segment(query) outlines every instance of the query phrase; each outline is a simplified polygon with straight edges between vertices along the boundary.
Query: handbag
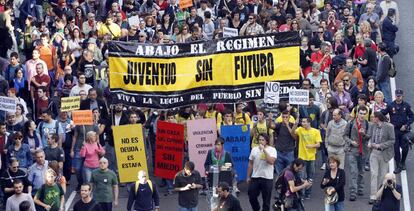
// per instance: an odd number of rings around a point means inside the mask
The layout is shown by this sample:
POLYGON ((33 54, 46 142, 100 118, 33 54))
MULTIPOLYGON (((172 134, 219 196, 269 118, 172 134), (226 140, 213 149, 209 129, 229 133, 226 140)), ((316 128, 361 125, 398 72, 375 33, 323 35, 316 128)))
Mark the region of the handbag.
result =
POLYGON ((333 192, 332 194, 332 190, 335 188, 331 186, 325 189, 325 204, 331 205, 337 203, 338 201, 338 194, 337 192, 333 192), (330 192, 331 192, 331 194, 327 193, 330 192))

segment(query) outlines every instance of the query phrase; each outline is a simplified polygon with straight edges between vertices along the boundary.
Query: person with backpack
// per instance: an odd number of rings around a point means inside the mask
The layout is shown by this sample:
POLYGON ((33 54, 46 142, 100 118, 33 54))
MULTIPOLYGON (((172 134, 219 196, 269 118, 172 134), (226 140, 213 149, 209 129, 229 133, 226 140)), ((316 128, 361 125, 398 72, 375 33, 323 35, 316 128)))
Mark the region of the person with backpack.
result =
POLYGON ((305 166, 305 161, 299 158, 297 158, 285 169, 280 173, 277 179, 275 185, 277 197, 276 195, 276 203, 277 207, 283 207, 285 211, 300 211, 304 210, 304 209, 301 197, 301 191, 308 188, 312 186, 312 182, 307 180, 303 180, 300 175, 303 170, 305 166))
POLYGON ((86 183, 82 185, 81 184, 81 188, 80 193, 81 199, 76 202, 73 208, 74 211, 79 211, 83 210, 90 211, 100 211, 102 210, 99 204, 93 199, 91 195, 92 190, 92 186, 90 183, 86 183))
POLYGON ((343 137, 346 143, 346 150, 348 155, 350 168, 350 178, 351 178, 349 187, 350 189, 350 201, 355 201, 357 195, 362 196, 364 193, 364 186, 363 182, 364 172, 364 168, 365 162, 368 152, 367 144, 370 137, 368 132, 369 128, 369 122, 365 118, 366 114, 368 113, 368 109, 364 106, 360 106, 357 111, 357 117, 353 120, 347 123, 343 137))
POLYGON ((36 206, 36 210, 39 211, 62 211, 64 207, 65 201, 64 196, 64 192, 62 188, 59 184, 56 184, 55 179, 57 175, 55 171, 49 168, 45 172, 45 184, 42 185, 34 197, 34 201, 36 206))
POLYGON ((378 88, 383 92, 385 100, 385 102, 390 103, 392 102, 391 88, 390 81, 390 77, 389 72, 393 65, 393 61, 386 51, 387 51, 387 45, 384 43, 379 43, 378 46, 378 52, 379 56, 378 63, 378 69, 376 75, 376 80, 378 84, 378 88))
POLYGON ((273 128, 272 130, 269 122, 266 118, 266 111, 263 109, 259 109, 257 112, 258 120, 255 124, 254 122, 251 132, 252 137, 251 148, 253 148, 259 146, 258 135, 263 133, 267 134, 269 136, 270 140, 270 141, 269 145, 273 146, 273 128))
POLYGON ((158 191, 156 185, 154 185, 152 181, 147 178, 147 173, 141 169, 138 173, 138 180, 130 187, 127 205, 127 210, 129 211, 133 210, 142 211, 158 211, 160 202, 158 191), (134 206, 132 210, 132 205, 134 206))
POLYGON ((58 121, 52 118, 52 112, 50 109, 46 109, 41 111, 41 116, 43 120, 43 121, 40 122, 37 128, 37 133, 40 135, 42 146, 47 146, 47 140, 50 134, 57 134, 59 137, 58 144, 61 148, 63 141, 62 142, 63 137, 64 129, 61 127, 58 121))
POLYGON ((99 160, 99 169, 93 170, 90 181, 94 188, 93 189, 94 197, 96 201, 100 206, 102 211, 112 211, 112 203, 114 206, 118 206, 118 200, 119 192, 118 183, 118 179, 116 175, 112 170, 108 169, 109 162, 107 158, 103 157, 99 160))
POLYGON ((248 125, 250 127, 252 123, 252 122, 249 115, 243 111, 244 105, 243 103, 237 103, 234 117, 234 123, 237 125, 248 125))

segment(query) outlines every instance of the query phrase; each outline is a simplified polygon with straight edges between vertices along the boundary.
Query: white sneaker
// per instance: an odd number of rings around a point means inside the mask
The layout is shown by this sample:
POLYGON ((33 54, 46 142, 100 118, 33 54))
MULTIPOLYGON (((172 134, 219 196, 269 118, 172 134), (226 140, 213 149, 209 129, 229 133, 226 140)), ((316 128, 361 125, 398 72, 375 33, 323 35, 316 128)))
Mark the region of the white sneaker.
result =
POLYGON ((327 169, 326 168, 326 164, 324 163, 321 167, 320 169, 323 170, 327 169))

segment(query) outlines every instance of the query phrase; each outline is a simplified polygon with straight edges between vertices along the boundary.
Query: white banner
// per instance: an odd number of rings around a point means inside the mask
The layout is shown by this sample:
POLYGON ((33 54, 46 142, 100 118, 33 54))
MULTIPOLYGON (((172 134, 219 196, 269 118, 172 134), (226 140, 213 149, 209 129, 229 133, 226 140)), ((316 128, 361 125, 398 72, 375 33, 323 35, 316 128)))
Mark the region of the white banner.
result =
POLYGON ((225 38, 229 37, 233 37, 238 36, 238 30, 234 28, 224 27, 223 28, 223 37, 225 38))

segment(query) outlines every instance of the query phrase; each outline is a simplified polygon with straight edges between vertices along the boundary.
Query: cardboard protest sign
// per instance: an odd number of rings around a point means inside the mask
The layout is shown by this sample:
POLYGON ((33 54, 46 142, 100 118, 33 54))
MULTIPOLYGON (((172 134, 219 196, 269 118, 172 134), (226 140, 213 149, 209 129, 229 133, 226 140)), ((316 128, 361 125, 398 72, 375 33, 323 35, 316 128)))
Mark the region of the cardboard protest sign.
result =
POLYGON ((159 177, 167 179, 174 179, 176 173, 183 168, 183 158, 184 136, 184 125, 180 124, 166 122, 162 121, 158 121, 157 124, 156 138, 155 161, 155 169, 154 174, 159 177))
POLYGON ((192 7, 193 5, 193 1, 191 0, 180 0, 179 3, 179 7, 182 9, 189 8, 187 7, 192 7))
POLYGON ((246 125, 231 125, 227 126, 221 126, 221 135, 225 140, 224 148, 226 151, 231 153, 234 164, 233 168, 235 168, 238 176, 237 180, 242 181, 246 180, 247 176, 247 169, 249 160, 250 150, 250 128, 246 125))
POLYGON ((68 111, 79 110, 80 108, 80 96, 76 96, 72 97, 65 97, 61 98, 61 106, 60 110, 63 111, 68 111))
POLYGON ((208 169, 204 169, 204 164, 207 154, 208 150, 214 149, 214 143, 217 138, 217 128, 215 119, 209 118, 211 119, 202 119, 187 121, 187 131, 188 145, 189 157, 191 161, 195 163, 195 169, 200 172, 200 174, 203 178, 205 175, 205 171, 208 171, 208 169))
POLYGON ((137 175, 138 171, 143 170, 148 173, 145 147, 141 124, 128 124, 130 125, 114 126, 112 127, 114 138, 114 145, 115 149, 120 180, 121 183, 126 182, 132 182, 137 180, 137 175))
POLYGON ((93 125, 93 119, 92 110, 79 110, 75 111, 72 111, 72 119, 74 124, 77 125, 93 125))
POLYGON ((278 104, 280 99, 279 98, 280 89, 281 87, 279 82, 267 82, 265 83, 264 94, 264 101, 265 103, 274 104, 278 104))
POLYGON ((289 92, 289 103, 293 105, 308 105, 309 103, 309 90, 297 89, 291 89, 289 92))
POLYGON ((13 98, 2 96, 0 96, 0 110, 8 112, 16 112, 16 100, 13 98))

